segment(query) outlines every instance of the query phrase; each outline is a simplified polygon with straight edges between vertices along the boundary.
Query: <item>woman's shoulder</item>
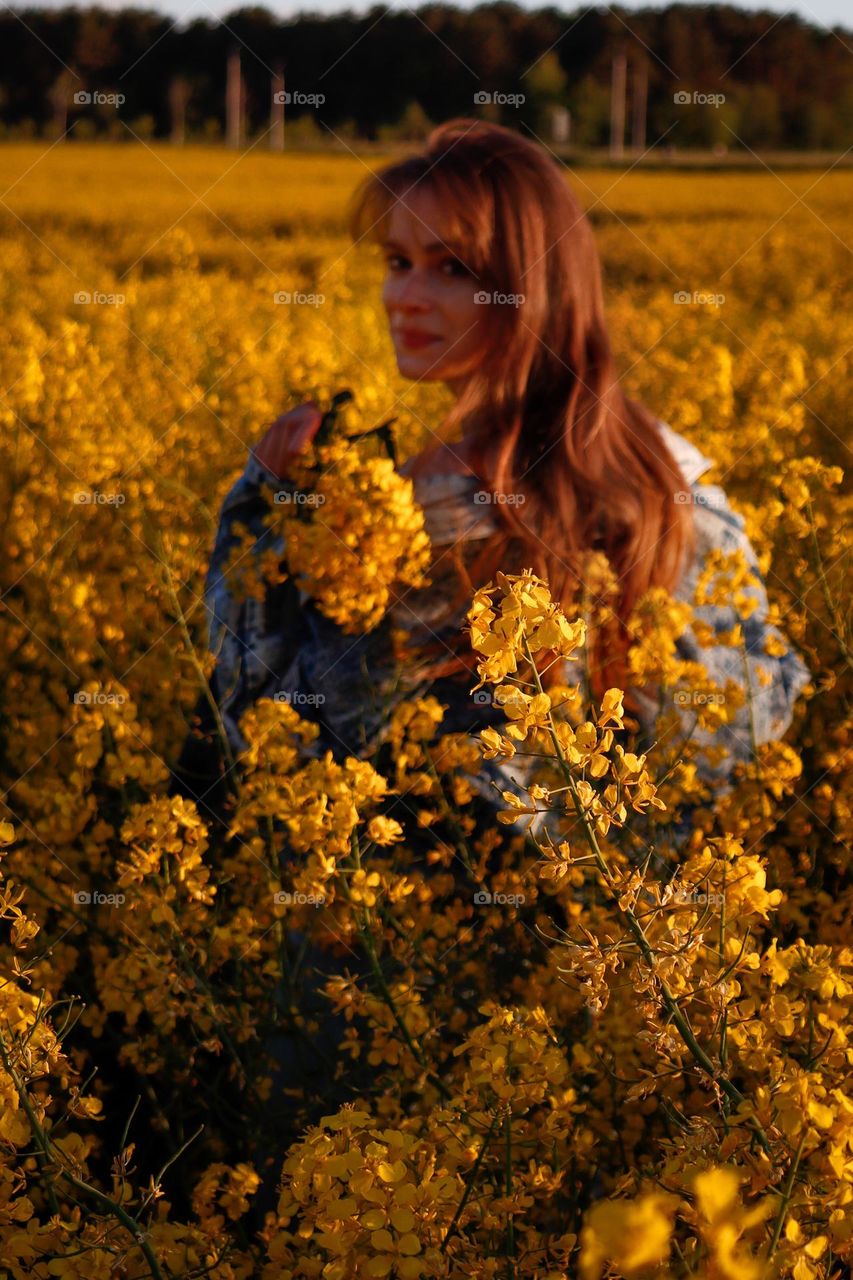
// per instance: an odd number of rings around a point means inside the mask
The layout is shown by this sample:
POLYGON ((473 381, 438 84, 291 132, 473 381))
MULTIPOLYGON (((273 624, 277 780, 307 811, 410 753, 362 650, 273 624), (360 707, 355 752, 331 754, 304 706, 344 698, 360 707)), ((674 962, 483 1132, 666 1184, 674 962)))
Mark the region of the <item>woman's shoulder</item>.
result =
POLYGON ((698 547, 704 552, 714 547, 730 550, 742 545, 751 559, 751 549, 746 545, 744 516, 733 508, 725 489, 718 483, 701 481, 706 472, 716 465, 716 460, 703 452, 694 444, 667 424, 658 420, 658 429, 680 468, 689 489, 676 495, 676 501, 690 505, 693 510, 698 547))
POLYGON ((694 484, 708 470, 715 465, 715 460, 704 453, 686 437, 677 432, 667 423, 659 419, 656 424, 663 439, 679 466, 688 484, 694 484))

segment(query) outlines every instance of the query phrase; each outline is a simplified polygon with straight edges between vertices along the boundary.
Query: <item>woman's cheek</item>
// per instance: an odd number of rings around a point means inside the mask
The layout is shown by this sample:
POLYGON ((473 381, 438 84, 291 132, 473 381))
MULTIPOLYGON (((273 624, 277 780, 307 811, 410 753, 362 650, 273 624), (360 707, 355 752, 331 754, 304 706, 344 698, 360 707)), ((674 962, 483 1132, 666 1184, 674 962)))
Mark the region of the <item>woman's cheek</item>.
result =
POLYGON ((457 322, 454 327, 460 340, 460 347, 464 346, 465 350, 472 350, 479 346, 484 339, 488 322, 487 306, 475 303, 471 294, 459 307, 457 313, 457 322))
POLYGON ((389 312, 394 304, 396 292, 393 279, 387 278, 384 283, 382 288, 381 297, 384 306, 389 312))

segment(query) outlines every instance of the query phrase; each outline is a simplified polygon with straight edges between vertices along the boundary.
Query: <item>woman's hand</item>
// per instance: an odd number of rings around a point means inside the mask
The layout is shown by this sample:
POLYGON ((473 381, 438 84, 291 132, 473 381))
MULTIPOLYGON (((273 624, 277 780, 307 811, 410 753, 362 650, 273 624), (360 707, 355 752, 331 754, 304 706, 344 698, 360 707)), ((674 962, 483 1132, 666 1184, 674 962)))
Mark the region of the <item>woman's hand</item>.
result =
POLYGON ((293 461, 313 439, 319 428, 323 415, 314 401, 308 401, 278 417, 252 451, 260 463, 280 479, 285 479, 293 461))

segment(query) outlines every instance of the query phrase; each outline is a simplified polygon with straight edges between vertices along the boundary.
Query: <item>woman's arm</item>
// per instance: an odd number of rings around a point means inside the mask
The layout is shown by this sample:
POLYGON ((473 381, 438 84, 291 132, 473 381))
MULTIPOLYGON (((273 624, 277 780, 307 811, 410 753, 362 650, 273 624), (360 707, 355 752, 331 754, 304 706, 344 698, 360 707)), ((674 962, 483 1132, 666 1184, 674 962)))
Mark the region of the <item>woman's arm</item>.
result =
POLYGON ((218 527, 205 584, 205 594, 216 607, 209 613, 208 638, 211 652, 217 653, 221 643, 223 627, 234 627, 239 615, 239 608, 223 581, 221 567, 238 538, 233 526, 239 523, 251 531, 256 540, 255 552, 266 550, 260 542, 270 543, 271 536, 262 523, 276 492, 295 489, 286 479, 292 460, 302 452, 315 436, 322 421, 322 415, 314 402, 307 402, 278 417, 250 453, 243 473, 228 492, 221 508, 218 527))
POLYGON ((234 527, 239 524, 252 532, 257 542, 270 545, 271 533, 263 527, 263 520, 276 493, 291 487, 266 468, 252 451, 243 472, 228 491, 221 506, 217 530, 205 580, 205 599, 208 604, 208 646, 211 652, 218 654, 225 628, 235 630, 240 606, 231 593, 223 575, 223 567, 233 547, 239 540, 240 532, 234 527))
POLYGON ((271 552, 280 561, 284 556, 284 541, 266 526, 265 519, 277 493, 293 492, 296 486, 285 478, 290 462, 312 440, 323 418, 315 406, 307 404, 278 417, 250 454, 242 475, 235 481, 224 500, 203 589, 208 618, 208 647, 218 660, 211 684, 231 746, 236 752, 246 747, 238 726, 242 712, 255 700, 298 682, 298 629, 302 597, 291 579, 266 587, 264 599, 236 597, 224 571, 233 549, 247 532, 251 543, 239 559, 250 558, 256 566, 261 556, 271 552))
MULTIPOLYGON (((692 565, 674 595, 693 606, 695 620, 717 634, 730 631, 739 623, 745 643, 734 647, 722 644, 700 645, 693 625, 687 628, 676 644, 681 658, 703 664, 713 685, 724 686, 728 678, 742 685, 747 703, 737 710, 729 724, 722 725, 715 731, 696 729, 692 738, 701 744, 726 746, 730 756, 716 767, 704 762, 700 770, 709 780, 724 781, 737 761, 753 761, 758 745, 781 738, 791 724, 795 701, 812 676, 808 667, 777 626, 768 622, 768 602, 765 583, 754 550, 746 534, 744 517, 733 510, 721 486, 693 483, 692 488, 698 549, 692 565), (709 551, 742 552, 756 582, 743 585, 743 593, 756 605, 748 618, 742 618, 732 604, 695 604, 694 594, 709 551)), ((707 689, 680 689, 674 698, 687 732, 694 728, 696 700, 709 696, 707 689)))
POLYGON ((263 491, 284 487, 281 482, 251 454, 245 470, 228 492, 221 507, 218 525, 204 586, 204 601, 207 614, 208 648, 219 658, 209 681, 209 690, 199 694, 179 757, 173 768, 169 794, 181 794, 196 801, 206 820, 225 820, 223 806, 228 793, 226 782, 227 762, 220 743, 219 728, 209 700, 211 694, 220 708, 220 716, 232 750, 241 749, 236 722, 247 704, 247 687, 242 677, 240 653, 257 640, 254 634, 257 622, 233 595, 223 574, 223 566, 238 535, 234 526, 239 522, 262 533, 261 521, 267 509, 263 491), (223 696, 223 691, 231 690, 230 696, 223 696))
POLYGON ((245 469, 224 498, 205 582, 204 594, 208 620, 208 647, 217 660, 211 685, 233 751, 241 751, 246 745, 238 728, 240 716, 258 697, 269 696, 279 688, 293 682, 297 653, 296 632, 300 607, 299 593, 292 580, 266 587, 263 600, 248 595, 241 599, 233 590, 224 568, 246 529, 252 541, 232 567, 238 569, 243 560, 249 561, 247 569, 257 565, 261 554, 272 552, 279 561, 284 555, 284 542, 263 524, 276 493, 294 490, 292 482, 278 479, 251 454, 245 469))

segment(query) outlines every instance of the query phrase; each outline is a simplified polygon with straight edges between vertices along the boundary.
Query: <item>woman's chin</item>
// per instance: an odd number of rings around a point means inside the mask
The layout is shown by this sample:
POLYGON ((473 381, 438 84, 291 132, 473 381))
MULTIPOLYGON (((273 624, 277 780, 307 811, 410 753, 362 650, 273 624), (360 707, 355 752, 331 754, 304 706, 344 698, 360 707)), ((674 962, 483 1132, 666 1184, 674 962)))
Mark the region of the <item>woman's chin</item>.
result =
POLYGON ((397 366, 401 375, 408 378, 426 381, 441 379, 442 374, 434 356, 430 356, 425 353, 401 353, 397 354, 397 366))

